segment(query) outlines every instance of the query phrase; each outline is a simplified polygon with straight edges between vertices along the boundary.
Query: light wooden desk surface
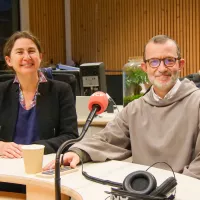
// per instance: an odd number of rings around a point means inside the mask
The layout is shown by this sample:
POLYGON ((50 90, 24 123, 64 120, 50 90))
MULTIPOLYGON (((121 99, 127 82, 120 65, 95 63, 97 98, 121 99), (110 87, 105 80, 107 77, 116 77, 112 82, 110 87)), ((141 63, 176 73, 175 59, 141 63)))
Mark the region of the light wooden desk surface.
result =
MULTIPOLYGON (((115 108, 114 113, 109 113, 105 112, 99 115, 94 118, 91 124, 93 126, 100 126, 105 127, 106 124, 113 119, 114 119, 114 118, 118 112, 122 110, 123 108, 123 106, 121 105, 117 105, 117 106, 119 110, 119 111, 116 109, 115 108)), ((79 126, 83 126, 85 124, 87 117, 88 116, 83 117, 85 116, 78 116, 78 124, 79 126)))
MULTIPOLYGON (((54 199, 54 178, 41 178, 34 175, 28 175, 24 173, 23 159, 0 159, 0 181, 4 181, 23 184, 31 185, 37 186, 28 192, 30 192, 26 199, 29 200, 33 200, 54 199), (37 195, 32 198, 31 194, 37 195)), ((61 176, 61 185, 62 193, 71 196, 76 200, 104 200, 109 196, 103 191, 110 191, 110 187, 105 185, 98 184, 87 180, 82 176, 80 168, 77 172, 75 172, 61 176)), ((84 170, 90 175, 104 179, 110 180, 118 182, 123 182, 125 176, 134 171, 139 170, 145 170, 148 168, 146 166, 138 165, 126 162, 116 161, 111 161, 103 163, 90 163, 84 164, 84 170)), ((176 194, 176 200, 199 200, 200 196, 200 180, 195 179, 180 174, 176 174, 177 182, 178 182, 176 194)), ((172 175, 172 171, 167 171, 155 168, 152 168, 148 171, 154 175, 159 185, 165 180, 172 175)), ((44 156, 44 165, 51 160, 56 156, 54 155, 44 156)))

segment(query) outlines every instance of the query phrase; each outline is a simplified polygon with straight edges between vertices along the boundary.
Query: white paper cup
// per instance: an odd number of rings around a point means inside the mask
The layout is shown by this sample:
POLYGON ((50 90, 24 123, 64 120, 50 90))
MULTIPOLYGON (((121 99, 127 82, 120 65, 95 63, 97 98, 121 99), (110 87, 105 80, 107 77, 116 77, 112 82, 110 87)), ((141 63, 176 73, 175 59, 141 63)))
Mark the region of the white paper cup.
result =
POLYGON ((42 163, 43 163, 44 147, 46 146, 42 145, 32 144, 30 145, 23 145, 22 147, 22 151, 24 162, 25 172, 28 174, 34 174, 38 173, 42 171, 42 163))

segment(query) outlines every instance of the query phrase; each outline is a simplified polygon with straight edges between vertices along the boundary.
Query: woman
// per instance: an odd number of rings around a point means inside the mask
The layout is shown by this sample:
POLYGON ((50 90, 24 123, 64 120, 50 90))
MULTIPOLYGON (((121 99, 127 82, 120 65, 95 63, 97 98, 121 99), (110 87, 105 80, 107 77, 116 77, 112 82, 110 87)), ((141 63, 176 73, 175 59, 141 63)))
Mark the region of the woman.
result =
POLYGON ((14 70, 16 74, 15 79, 4 82, 0 84, 0 152, 1 156, 9 158, 18 158, 22 157, 21 145, 26 144, 32 144, 32 143, 45 145, 45 154, 55 153, 61 144, 67 140, 77 138, 77 118, 75 108, 75 104, 71 87, 66 83, 45 78, 44 74, 39 70, 42 59, 42 50, 38 39, 30 33, 25 31, 21 31, 13 34, 5 44, 3 53, 8 67, 14 70))

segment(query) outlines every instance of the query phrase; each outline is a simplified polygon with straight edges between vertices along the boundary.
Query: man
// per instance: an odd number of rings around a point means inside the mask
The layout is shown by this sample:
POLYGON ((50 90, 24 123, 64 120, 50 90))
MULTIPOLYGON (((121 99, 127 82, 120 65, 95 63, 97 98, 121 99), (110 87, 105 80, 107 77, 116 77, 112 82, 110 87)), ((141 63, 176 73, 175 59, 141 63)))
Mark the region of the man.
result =
MULTIPOLYGON (((70 152, 64 154, 64 164, 68 164, 73 168, 80 162, 79 154, 84 162, 91 161, 122 160, 127 158, 132 155, 132 159, 133 163, 147 165, 151 165, 156 162, 163 161, 171 165, 174 171, 200 179, 200 136, 199 132, 200 124, 200 91, 193 83, 186 79, 181 82, 179 80, 179 75, 184 65, 184 61, 181 57, 179 48, 175 41, 164 35, 158 35, 149 40, 144 50, 144 61, 141 65, 142 69, 147 73, 152 86, 149 92, 141 98, 130 103, 117 115, 113 121, 109 122, 104 129, 90 138, 85 138, 80 142, 73 145, 70 152)), ((53 166, 55 162, 51 162, 44 168, 47 169, 53 166)), ((157 167, 165 167, 161 165, 157 167)))

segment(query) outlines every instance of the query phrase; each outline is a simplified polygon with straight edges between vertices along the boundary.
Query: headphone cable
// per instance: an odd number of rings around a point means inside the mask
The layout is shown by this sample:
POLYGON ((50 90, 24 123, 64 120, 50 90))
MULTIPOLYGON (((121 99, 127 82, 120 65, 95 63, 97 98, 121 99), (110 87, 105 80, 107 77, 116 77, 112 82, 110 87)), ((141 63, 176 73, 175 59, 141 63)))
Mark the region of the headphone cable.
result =
MULTIPOLYGON (((113 188, 111 188, 111 191, 105 191, 105 193, 112 195, 124 196, 123 195, 123 194, 126 195, 131 196, 129 197, 133 199, 132 200, 136 199, 137 200, 167 200, 174 199, 176 193, 176 189, 175 188, 174 194, 166 198, 167 197, 157 197, 149 195, 140 195, 134 194, 134 197, 132 196, 130 192, 126 191, 123 190, 123 184, 121 183, 115 182, 108 180, 101 179, 90 175, 88 175, 88 173, 83 170, 83 161, 80 155, 76 152, 76 153, 79 157, 81 164, 81 172, 84 177, 88 180, 101 184, 106 185, 117 187, 119 189, 113 188)), ((146 171, 147 171, 152 167, 157 164, 160 163, 166 164, 170 168, 173 173, 173 175, 176 181, 176 179, 175 174, 173 169, 172 168, 168 163, 164 162, 156 162, 147 168, 146 171)), ((107 196, 106 200, 108 198, 107 196)))

